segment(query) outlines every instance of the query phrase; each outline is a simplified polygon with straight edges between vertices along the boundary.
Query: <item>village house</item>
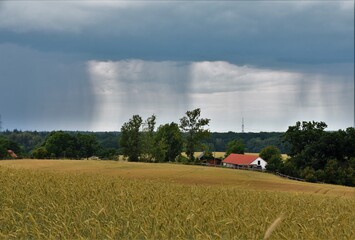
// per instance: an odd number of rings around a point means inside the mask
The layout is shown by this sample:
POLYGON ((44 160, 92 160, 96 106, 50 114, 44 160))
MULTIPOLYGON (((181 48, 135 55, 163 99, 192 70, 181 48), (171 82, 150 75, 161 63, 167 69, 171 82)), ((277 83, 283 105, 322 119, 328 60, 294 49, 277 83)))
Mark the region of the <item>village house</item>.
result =
POLYGON ((231 168, 237 168, 256 169, 260 169, 265 170, 267 163, 266 161, 261 158, 257 155, 232 154, 227 157, 223 160, 223 166, 231 168))

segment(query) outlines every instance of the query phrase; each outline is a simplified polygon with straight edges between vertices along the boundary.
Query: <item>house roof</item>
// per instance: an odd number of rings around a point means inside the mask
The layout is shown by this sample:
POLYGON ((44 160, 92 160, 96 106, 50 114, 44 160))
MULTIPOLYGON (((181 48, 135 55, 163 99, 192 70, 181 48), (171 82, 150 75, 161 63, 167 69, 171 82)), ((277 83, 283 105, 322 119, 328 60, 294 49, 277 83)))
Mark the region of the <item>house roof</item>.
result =
POLYGON ((8 154, 13 158, 17 158, 18 156, 11 150, 7 150, 8 154))
POLYGON ((234 154, 233 153, 231 154, 223 160, 223 163, 227 163, 239 165, 249 165, 259 157, 258 155, 252 155, 234 154))

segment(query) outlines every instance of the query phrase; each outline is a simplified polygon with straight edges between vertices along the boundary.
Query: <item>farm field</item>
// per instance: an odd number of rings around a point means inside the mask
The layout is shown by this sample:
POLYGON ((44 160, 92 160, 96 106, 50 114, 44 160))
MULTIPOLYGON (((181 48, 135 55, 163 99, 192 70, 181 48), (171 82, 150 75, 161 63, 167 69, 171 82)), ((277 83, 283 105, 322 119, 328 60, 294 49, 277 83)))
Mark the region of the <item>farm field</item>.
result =
POLYGON ((0 239, 19 238, 54 239, 76 239, 80 238, 99 239, 262 239, 269 226, 280 216, 281 221, 271 234, 271 239, 355 239, 355 192, 354 188, 324 184, 314 184, 287 180, 270 174, 239 170, 171 164, 152 164, 103 161, 43 160, 14 160, 0 162, 0 239))

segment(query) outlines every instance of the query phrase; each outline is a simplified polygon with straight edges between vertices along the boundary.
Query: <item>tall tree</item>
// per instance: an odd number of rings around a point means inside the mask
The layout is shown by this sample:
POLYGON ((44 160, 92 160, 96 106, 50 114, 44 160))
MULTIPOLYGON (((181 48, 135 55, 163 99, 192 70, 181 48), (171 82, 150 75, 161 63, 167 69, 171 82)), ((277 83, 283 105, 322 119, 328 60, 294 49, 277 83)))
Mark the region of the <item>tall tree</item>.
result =
POLYGON ((175 161, 176 157, 180 155, 182 151, 183 145, 183 141, 182 134, 177 123, 171 122, 173 123, 162 125, 158 128, 155 139, 156 145, 158 147, 157 152, 161 156, 164 154, 161 161, 167 162, 170 161, 175 161))
POLYGON ((204 118, 200 118, 201 111, 199 107, 196 109, 191 111, 187 111, 185 116, 184 117, 180 119, 180 129, 187 134, 186 139, 186 153, 190 161, 194 161, 195 160, 194 155, 194 153, 197 147, 201 144, 201 140, 208 137, 210 132, 209 133, 209 129, 205 129, 205 126, 209 125, 210 119, 204 118))
POLYGON ((134 115, 128 122, 124 123, 121 128, 120 147, 121 145, 123 155, 128 158, 129 161, 135 161, 135 162, 139 161, 139 158, 142 152, 140 130, 142 123, 142 118, 138 115, 134 115))
POLYGON ((141 135, 142 141, 142 149, 141 158, 143 161, 152 162, 155 157, 155 153, 154 132, 156 121, 156 116, 153 114, 152 116, 147 118, 147 119, 143 124, 143 131, 141 135))

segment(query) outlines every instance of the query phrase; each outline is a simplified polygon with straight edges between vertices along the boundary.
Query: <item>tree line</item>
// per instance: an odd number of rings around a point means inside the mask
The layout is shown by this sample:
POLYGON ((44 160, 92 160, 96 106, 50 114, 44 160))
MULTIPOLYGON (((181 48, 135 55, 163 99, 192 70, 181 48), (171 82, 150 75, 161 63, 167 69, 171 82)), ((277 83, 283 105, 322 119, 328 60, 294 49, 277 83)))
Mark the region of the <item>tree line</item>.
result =
POLYGON ((195 151, 200 147, 201 141, 209 136, 209 129, 205 128, 211 120, 206 118, 201 118, 201 110, 198 108, 191 111, 187 111, 185 116, 180 119, 180 124, 174 123, 166 124, 159 126, 155 132, 156 118, 155 114, 149 117, 143 122, 142 118, 138 115, 134 115, 128 122, 124 123, 121 129, 120 145, 122 150, 122 154, 130 161, 159 162, 167 162, 171 161, 182 162, 196 162, 194 155, 195 151), (183 157, 181 154, 185 150, 187 158, 183 157))
POLYGON ((280 171, 288 175, 304 178, 306 181, 317 182, 317 181, 351 186, 355 186, 355 130, 352 126, 345 130, 331 131, 325 131, 327 124, 323 122, 305 122, 297 122, 295 126, 290 126, 283 137, 283 141, 289 145, 288 155, 291 157, 280 167, 280 171))
MULTIPOLYGON (((211 151, 224 152, 227 150, 229 142, 237 140, 243 142, 244 146, 245 152, 251 152, 258 153, 265 147, 270 145, 275 146, 283 153, 287 153, 287 147, 282 141, 282 136, 285 132, 261 132, 257 133, 251 132, 242 133, 234 132, 224 132, 226 133, 211 132, 208 138, 203 139, 201 145, 197 147, 197 151, 211 151)), ((33 150, 43 144, 48 136, 54 132, 39 131, 21 131, 16 129, 11 131, 7 130, 0 132, 2 138, 12 142, 12 147, 14 144, 18 146, 10 148, 20 156, 26 158, 30 158, 33 150)), ((62 131, 70 135, 74 135, 78 133, 86 135, 93 135, 98 143, 99 147, 94 155, 95 155, 103 159, 113 159, 120 155, 122 151, 118 139, 120 138, 121 132, 118 131, 114 132, 84 132, 62 131)), ((183 139, 186 135, 186 134, 182 132, 183 139)))
POLYGON ((174 122, 161 125, 156 128, 156 116, 152 115, 144 121, 139 115, 135 115, 121 126, 121 132, 101 133, 90 133, 57 131, 49 132, 23 132, 16 130, 12 132, 8 131, 0 133, 0 159, 9 158, 7 150, 11 148, 19 157, 45 158, 59 158, 78 159, 87 158, 95 155, 101 158, 116 159, 121 154, 129 161, 160 162, 179 162, 193 164, 199 164, 198 160, 194 156, 195 151, 204 151, 208 154, 217 149, 225 151, 227 156, 231 153, 259 152, 261 157, 268 162, 267 170, 273 172, 279 172, 290 176, 297 177, 313 182, 322 182, 355 186, 355 129, 350 127, 345 130, 331 131, 326 131, 327 125, 323 122, 297 122, 295 126, 290 126, 285 133, 210 133, 208 126, 210 119, 201 118, 201 109, 196 109, 188 112, 180 119, 179 124, 174 122), (284 160, 281 155, 282 152, 288 154, 289 158, 284 160), (259 141, 259 145, 249 145, 259 141), (253 146, 259 151, 251 151, 253 146), (182 151, 186 153, 186 157, 181 155, 182 151))
POLYGON ((130 161, 161 162, 176 161, 191 162, 195 161, 193 153, 201 148, 201 141, 209 135, 209 130, 203 128, 208 125, 210 120, 205 118, 200 117, 201 111, 199 108, 191 111, 187 111, 185 116, 180 119, 180 124, 174 123, 166 124, 162 125, 155 129, 156 121, 156 116, 153 115, 143 122, 142 118, 138 115, 134 115, 128 122, 124 123, 119 133, 115 132, 111 133, 89 133, 58 131, 46 132, 25 132, 14 130, 13 132, 7 131, 0 133, 0 159, 8 158, 7 149, 11 149, 21 157, 26 157, 44 159, 48 158, 53 159, 67 158, 68 159, 78 159, 90 157, 94 155, 104 159, 117 159, 119 155, 122 155, 130 161), (187 158, 180 156, 183 151, 187 153, 187 158))
POLYGON ((320 182, 344 185, 351 186, 355 186, 355 130, 352 126, 345 130, 331 131, 325 131, 327 126, 325 122, 306 121, 298 122, 294 126, 290 126, 286 132, 282 137, 283 142, 288 146, 288 158, 283 161, 279 149, 274 146, 269 146, 265 148, 260 152, 260 156, 268 163, 266 167, 268 171, 281 173, 290 176, 303 179, 309 182, 320 182))

